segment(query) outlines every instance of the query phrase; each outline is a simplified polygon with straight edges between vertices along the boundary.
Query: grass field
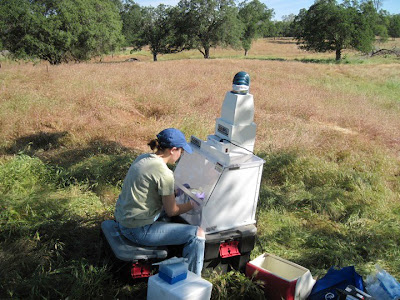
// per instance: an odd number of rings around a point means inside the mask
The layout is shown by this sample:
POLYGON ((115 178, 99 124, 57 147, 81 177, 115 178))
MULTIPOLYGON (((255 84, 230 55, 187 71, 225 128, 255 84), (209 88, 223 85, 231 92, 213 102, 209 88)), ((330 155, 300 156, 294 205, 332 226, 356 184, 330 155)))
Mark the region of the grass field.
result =
MULTIPOLYGON (((298 263, 310 269, 314 276, 322 276, 329 267, 354 265, 362 276, 370 275, 376 263, 400 279, 400 117, 400 59, 393 57, 368 58, 349 51, 344 62, 340 64, 333 62, 334 54, 307 53, 298 49, 291 39, 265 39, 256 42, 246 58, 240 50, 213 49, 209 60, 201 59, 201 53, 193 51, 161 56, 156 63, 147 50, 131 54, 125 52, 88 63, 52 66, 42 63, 1 61, 0 77, 0 298, 116 298, 145 297, 146 283, 134 285, 112 275, 110 263, 101 256, 99 225, 102 220, 111 218, 122 181, 131 162, 137 154, 147 150, 146 142, 162 129, 173 126, 181 129, 187 136, 194 135, 204 139, 214 132, 215 119, 219 116, 225 93, 230 90, 233 76, 243 69, 251 76, 250 92, 254 95, 257 132, 255 152, 266 161, 264 168, 257 215, 258 243, 251 256, 269 252, 298 263), (125 62, 129 57, 136 57, 139 61, 125 62)), ((237 273, 222 277, 214 274, 210 280, 222 286, 214 291, 213 299, 236 295, 250 299, 259 297, 256 291, 243 275, 237 273)), ((390 48, 399 44, 399 40, 390 41, 390 48)))

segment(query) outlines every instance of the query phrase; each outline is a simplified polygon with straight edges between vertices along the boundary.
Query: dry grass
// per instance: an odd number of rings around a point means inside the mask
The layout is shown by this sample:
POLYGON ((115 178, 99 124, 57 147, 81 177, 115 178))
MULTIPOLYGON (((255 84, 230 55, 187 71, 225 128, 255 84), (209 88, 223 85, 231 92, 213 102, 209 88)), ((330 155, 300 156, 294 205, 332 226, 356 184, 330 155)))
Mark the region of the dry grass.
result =
MULTIPOLYGON (((266 38, 255 41, 248 53, 248 58, 277 59, 291 60, 292 59, 334 59, 334 53, 321 53, 309 52, 299 49, 294 39, 290 38, 266 38)), ((152 61, 153 57, 145 46, 144 51, 129 53, 129 48, 125 53, 104 58, 104 61, 124 61, 133 57, 141 61, 152 61)), ((244 50, 240 49, 224 48, 210 48, 210 57, 215 58, 244 58, 244 50)), ((203 57, 201 53, 197 50, 190 50, 175 54, 158 55, 158 60, 195 59, 202 59, 203 57)), ((356 53, 354 52, 345 50, 343 54, 356 53)), ((397 44, 396 40, 389 45, 397 44)))
POLYGON ((270 38, 266 39, 260 40, 253 44, 250 50, 248 55, 251 57, 259 57, 259 56, 275 58, 292 59, 314 58, 321 59, 327 59, 332 58, 332 53, 319 53, 309 52, 302 50, 297 46, 296 41, 290 38, 275 38, 277 39, 270 38))
MULTIPOLYGON (((400 148, 400 118, 398 118, 400 102, 390 92, 390 87, 382 93, 363 88, 372 85, 378 88, 390 82, 398 92, 400 72, 397 64, 338 65, 326 64, 308 64, 292 61, 243 60, 231 59, 184 59, 154 62, 148 61, 116 63, 87 63, 56 66, 4 63, 0 75, 0 121, 1 129, 0 136, 5 146, 17 138, 40 132, 68 132, 68 143, 83 144, 94 139, 102 139, 119 142, 125 146, 146 151, 146 142, 164 127, 174 126, 180 128, 188 135, 192 134, 204 138, 214 131, 215 118, 219 117, 220 110, 226 91, 230 90, 234 74, 243 69, 251 75, 251 92, 254 96, 256 112, 255 121, 258 125, 256 150, 263 151, 267 149, 304 148, 313 150, 346 149, 353 143, 379 143, 398 155, 400 148)), ((295 56, 297 51, 292 44, 281 44, 272 40, 261 40, 253 46, 254 52, 260 53, 264 48, 276 55, 295 56)))
MULTIPOLYGON (((310 269, 313 275, 323 275, 329 266, 354 265, 366 275, 376 262, 395 275, 399 274, 398 251, 400 148, 400 71, 398 59, 372 59, 362 64, 319 64, 294 61, 294 58, 327 59, 329 54, 302 53, 289 41, 262 40, 256 43, 250 53, 260 59, 243 59, 238 51, 215 49, 211 56, 223 58, 205 60, 195 51, 161 57, 159 62, 153 63, 148 52, 104 58, 103 63, 88 63, 53 66, 45 64, 2 62, 0 72, 0 154, 15 153, 23 149, 26 155, 1 158, 0 187, 4 193, 0 209, 1 220, 5 220, 0 232, 4 241, 2 248, 4 279, 0 285, 7 294, 19 298, 33 297, 38 298, 73 298, 78 294, 87 298, 137 296, 146 293, 146 286, 134 287, 112 279, 110 269, 99 259, 101 246, 98 237, 100 220, 111 217, 122 179, 136 153, 122 147, 147 151, 146 142, 165 127, 174 126, 203 139, 214 132, 215 118, 219 117, 225 93, 230 90, 233 76, 240 70, 247 71, 251 77, 250 92, 254 95, 257 130, 256 153, 265 159, 257 217, 257 233, 259 241, 251 255, 267 252, 286 258, 310 269), (22 249, 25 259, 13 254, 15 249, 22 249), (124 62, 128 57, 139 57, 140 61, 124 62), (30 142, 32 149, 25 148, 30 142)), ((232 293, 239 278, 232 278, 225 282, 232 293)))

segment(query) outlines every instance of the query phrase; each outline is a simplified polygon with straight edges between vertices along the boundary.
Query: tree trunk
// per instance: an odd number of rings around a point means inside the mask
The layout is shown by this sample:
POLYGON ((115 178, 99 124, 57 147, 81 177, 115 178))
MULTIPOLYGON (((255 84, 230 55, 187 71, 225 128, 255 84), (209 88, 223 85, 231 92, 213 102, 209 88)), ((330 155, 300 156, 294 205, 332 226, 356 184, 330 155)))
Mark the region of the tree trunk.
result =
POLYGON ((157 61, 157 53, 153 53, 153 61, 157 61))
POLYGON ((204 50, 204 58, 207 59, 209 58, 210 50, 210 48, 209 47, 205 47, 204 50))
POLYGON ((245 53, 244 56, 247 56, 248 51, 249 50, 245 49, 245 53))
POLYGON ((336 61, 340 61, 341 59, 341 50, 343 49, 338 48, 340 49, 336 49, 336 61))

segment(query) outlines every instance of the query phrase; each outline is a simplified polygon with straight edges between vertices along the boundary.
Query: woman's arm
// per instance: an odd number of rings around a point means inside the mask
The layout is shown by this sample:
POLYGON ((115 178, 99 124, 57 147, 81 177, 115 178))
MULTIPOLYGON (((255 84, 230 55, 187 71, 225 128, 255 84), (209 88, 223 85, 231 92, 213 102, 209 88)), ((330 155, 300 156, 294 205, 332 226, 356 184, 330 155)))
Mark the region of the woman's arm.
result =
POLYGON ((175 195, 169 195, 167 196, 163 196, 162 199, 163 204, 165 211, 169 217, 176 216, 187 212, 193 209, 192 204, 189 202, 181 204, 177 204, 175 200, 175 195))

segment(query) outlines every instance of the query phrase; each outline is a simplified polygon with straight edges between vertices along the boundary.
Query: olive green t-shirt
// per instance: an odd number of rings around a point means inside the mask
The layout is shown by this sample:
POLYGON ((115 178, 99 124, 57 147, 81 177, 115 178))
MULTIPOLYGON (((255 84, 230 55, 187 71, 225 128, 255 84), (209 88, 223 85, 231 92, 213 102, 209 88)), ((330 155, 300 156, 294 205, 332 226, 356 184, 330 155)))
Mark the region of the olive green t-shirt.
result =
POLYGON ((131 228, 144 226, 153 223, 160 213, 162 209, 162 196, 165 196, 174 194, 174 177, 172 172, 161 158, 154 154, 141 154, 134 162, 131 166, 124 180, 121 192, 117 201, 115 211, 115 218, 119 223, 125 227, 131 228))

